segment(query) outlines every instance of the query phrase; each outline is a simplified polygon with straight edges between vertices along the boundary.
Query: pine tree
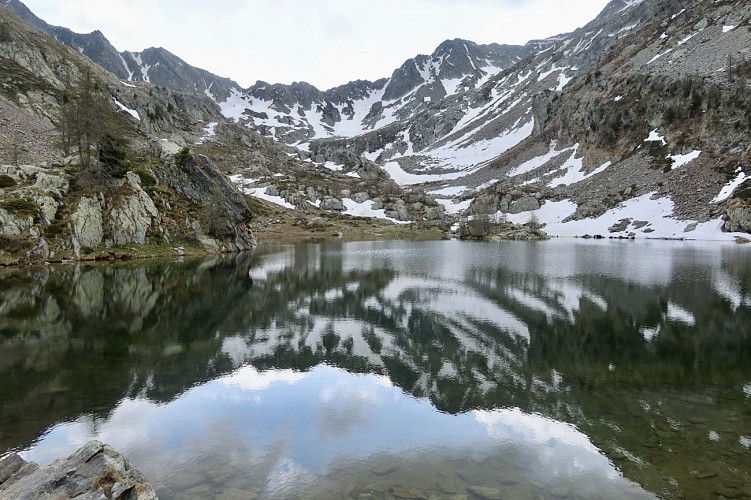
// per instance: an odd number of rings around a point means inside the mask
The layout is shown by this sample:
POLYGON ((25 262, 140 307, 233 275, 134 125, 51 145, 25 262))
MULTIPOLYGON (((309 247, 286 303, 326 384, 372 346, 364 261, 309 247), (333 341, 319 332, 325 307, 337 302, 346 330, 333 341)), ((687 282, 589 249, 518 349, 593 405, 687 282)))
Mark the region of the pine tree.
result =
POLYGON ((82 178, 99 186, 106 184, 112 176, 120 176, 123 172, 124 150, 114 108, 108 91, 103 85, 95 80, 90 70, 86 69, 79 85, 64 94, 59 122, 61 133, 61 146, 66 156, 75 152, 79 158, 82 178))

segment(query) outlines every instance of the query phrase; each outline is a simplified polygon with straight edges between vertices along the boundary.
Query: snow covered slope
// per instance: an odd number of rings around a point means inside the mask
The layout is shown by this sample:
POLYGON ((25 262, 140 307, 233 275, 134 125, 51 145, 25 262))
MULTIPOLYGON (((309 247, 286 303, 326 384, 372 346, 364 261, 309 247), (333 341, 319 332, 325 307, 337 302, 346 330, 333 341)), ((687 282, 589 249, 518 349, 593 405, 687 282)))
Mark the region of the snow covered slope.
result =
MULTIPOLYGON (((374 82, 358 80, 323 92, 304 82, 282 85, 259 81, 248 89, 192 67, 161 48, 117 55, 116 73, 123 81, 140 80, 208 95, 215 101, 225 121, 232 121, 298 150, 297 156, 315 169, 332 169, 377 180, 384 174, 401 186, 434 195, 451 218, 493 214, 536 216, 544 221, 548 233, 564 235, 585 231, 606 236, 728 238, 732 231, 751 232, 749 179, 751 166, 751 4, 742 0, 612 0, 594 20, 577 30, 521 46, 483 45, 460 39, 443 41, 431 54, 409 58, 388 77, 374 82), (641 220, 644 210, 654 214, 649 222, 641 220), (663 225, 660 218, 677 222, 663 225)), ((80 46, 93 59, 96 52, 80 46)), ((108 55, 101 64, 111 66, 108 55)))
POLYGON ((324 92, 302 82, 288 86, 259 83, 247 90, 237 89, 220 105, 226 117, 307 152, 312 162, 328 165, 357 154, 381 166, 399 185, 425 188, 445 207, 448 214, 462 215, 510 213, 513 219, 539 217, 552 235, 599 234, 607 236, 727 239, 735 235, 722 230, 751 231, 744 202, 732 197, 747 188, 751 137, 750 99, 751 59, 750 5, 739 0, 711 2, 684 0, 613 0, 596 19, 578 30, 518 47, 477 45, 464 40, 446 40, 430 56, 420 55, 408 60, 388 78, 374 82, 358 81, 324 92))

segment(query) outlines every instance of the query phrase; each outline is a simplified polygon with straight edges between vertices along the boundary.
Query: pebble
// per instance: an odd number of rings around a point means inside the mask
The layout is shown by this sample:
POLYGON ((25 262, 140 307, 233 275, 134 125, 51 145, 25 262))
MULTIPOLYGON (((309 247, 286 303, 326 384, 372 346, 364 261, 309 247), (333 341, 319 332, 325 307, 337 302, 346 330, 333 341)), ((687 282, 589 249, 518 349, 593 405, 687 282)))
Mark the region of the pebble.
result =
POLYGON ((235 488, 231 488, 226 490, 221 494, 217 497, 217 500, 254 500, 258 498, 258 494, 251 492, 235 488))
POLYGON ((713 472, 696 472, 695 474, 691 474, 697 479, 702 480, 717 477, 718 474, 713 472))
POLYGON ((700 425, 709 423, 709 419, 701 417, 691 417, 687 419, 689 423, 700 425))
POLYGON ((422 499, 427 500, 428 496, 414 490, 408 489, 400 486, 396 486, 391 490, 396 498, 411 500, 416 499, 422 499))
POLYGON ((202 476, 194 474, 178 473, 173 476, 169 481, 169 485, 173 488, 177 490, 187 490, 203 482, 202 476))
POLYGON ((502 500, 503 498, 502 490, 495 488, 481 486, 468 486, 468 491, 474 495, 479 497, 484 500, 502 500))
POLYGON ((384 476, 392 473, 398 470, 399 466, 397 465, 381 465, 372 469, 373 473, 380 476, 384 476))
POLYGON ((722 487, 714 490, 714 493, 726 498, 732 499, 739 498, 745 494, 740 490, 733 488, 722 487))

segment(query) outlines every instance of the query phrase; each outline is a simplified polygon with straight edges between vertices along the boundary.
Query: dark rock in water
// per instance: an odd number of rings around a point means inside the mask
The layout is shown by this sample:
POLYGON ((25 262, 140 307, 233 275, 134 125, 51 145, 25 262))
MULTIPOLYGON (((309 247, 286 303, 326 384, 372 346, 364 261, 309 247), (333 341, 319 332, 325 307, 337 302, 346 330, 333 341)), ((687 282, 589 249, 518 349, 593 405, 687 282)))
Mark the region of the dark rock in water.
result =
POLYGON ((36 464, 26 462, 14 453, 0 460, 0 499, 29 500, 41 498, 59 499, 74 498, 85 500, 103 499, 152 500, 158 499, 153 488, 142 474, 130 464, 126 458, 109 446, 97 441, 91 441, 67 458, 57 460, 48 466, 40 467, 36 464))

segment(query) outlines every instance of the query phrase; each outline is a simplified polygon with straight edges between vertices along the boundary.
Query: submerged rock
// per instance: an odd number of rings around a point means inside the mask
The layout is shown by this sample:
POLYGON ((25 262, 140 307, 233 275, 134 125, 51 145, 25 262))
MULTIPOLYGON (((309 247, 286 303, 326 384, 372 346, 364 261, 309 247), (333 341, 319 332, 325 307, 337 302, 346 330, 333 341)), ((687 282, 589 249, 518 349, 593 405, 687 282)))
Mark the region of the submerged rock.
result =
POLYGON ((14 452, 0 460, 0 499, 30 500, 40 498, 60 499, 75 498, 86 500, 103 499, 153 500, 157 498, 152 486, 138 470, 131 466, 127 459, 109 446, 98 441, 91 441, 67 458, 57 460, 48 466, 40 467, 34 463, 26 462, 14 452))

